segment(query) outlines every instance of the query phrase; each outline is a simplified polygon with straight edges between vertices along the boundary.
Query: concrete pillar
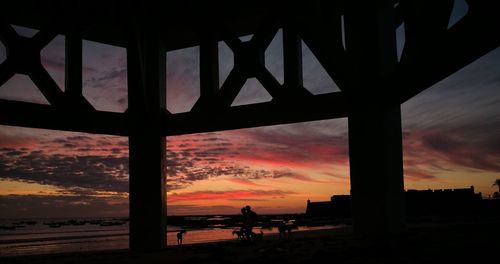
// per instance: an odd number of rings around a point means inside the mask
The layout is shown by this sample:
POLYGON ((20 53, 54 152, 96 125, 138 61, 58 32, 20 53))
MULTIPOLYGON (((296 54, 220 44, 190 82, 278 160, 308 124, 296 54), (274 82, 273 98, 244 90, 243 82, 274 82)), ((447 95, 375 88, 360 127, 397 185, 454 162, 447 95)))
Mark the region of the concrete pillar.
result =
POLYGON ((352 68, 350 79, 351 85, 346 92, 350 102, 350 108, 348 116, 350 168, 352 203, 353 231, 357 237, 378 239, 400 234, 404 227, 404 191, 402 149, 401 115, 399 98, 395 97, 394 77, 397 65, 397 57, 393 1, 383 1, 363 0, 359 2, 347 3, 344 19, 345 23, 346 47, 347 56, 352 68))
POLYGON ((164 165, 165 161, 165 137, 161 134, 160 123, 166 106, 165 101, 165 64, 166 56, 159 39, 158 33, 153 26, 141 22, 134 24, 127 52, 128 78, 128 100, 129 106, 128 111, 130 123, 129 146, 129 175, 130 227, 129 244, 131 250, 141 252, 161 249, 166 246, 166 198, 164 165))
POLYGON ((371 109, 364 108, 350 112, 348 120, 349 130, 349 146, 352 204, 353 230, 356 236, 364 238, 377 238, 389 237, 401 233, 404 227, 404 192, 401 123, 400 105, 395 105, 375 107, 371 109))

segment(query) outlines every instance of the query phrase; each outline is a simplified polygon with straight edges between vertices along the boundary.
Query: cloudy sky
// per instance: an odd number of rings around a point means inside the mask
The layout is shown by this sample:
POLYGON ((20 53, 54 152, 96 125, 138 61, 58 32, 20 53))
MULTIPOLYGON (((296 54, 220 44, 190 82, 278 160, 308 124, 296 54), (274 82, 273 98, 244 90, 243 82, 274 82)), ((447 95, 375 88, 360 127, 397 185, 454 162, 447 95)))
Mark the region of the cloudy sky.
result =
MULTIPOLYGON (((167 206, 169 214, 212 214, 237 213, 240 207, 250 203, 259 213, 281 213, 304 212, 307 199, 314 201, 327 200, 332 194, 349 194, 349 180, 347 126, 347 119, 337 119, 287 125, 171 137, 167 137, 167 206)), ((500 66, 500 50, 496 50, 425 91, 402 105, 404 144, 405 189, 465 188, 472 185, 486 197, 494 192, 493 180, 500 177, 500 66)), ((128 215, 128 139, 123 137, 0 126, 0 217, 107 216, 128 215)), ((83 42, 83 74, 84 96, 99 110, 122 112, 127 108, 126 59, 124 49, 88 41, 83 42)), ((199 96, 199 62, 198 47, 167 53, 167 108, 173 113, 188 112, 199 96)), ((315 95, 339 90, 304 44, 303 49, 304 71, 304 85, 315 95)), ((27 76, 17 75, 0 87, 0 98, 48 104, 27 76)), ((59 36, 42 51, 42 62, 61 88, 64 83, 64 36, 59 36)), ((232 105, 237 105, 268 101, 272 99, 255 79, 249 79, 232 105)), ((279 81, 283 81, 281 38, 280 31, 266 53, 266 66, 279 81)), ((219 47, 221 85, 232 67, 232 52, 222 42, 219 47)), ((457 3, 450 26, 468 10, 461 0, 457 3)), ((404 40, 401 27, 398 31, 398 47, 402 47, 404 40)), ((19 33, 30 37, 32 30, 16 27, 19 33)), ((0 63, 5 59, 5 49, 0 43, 0 63)))

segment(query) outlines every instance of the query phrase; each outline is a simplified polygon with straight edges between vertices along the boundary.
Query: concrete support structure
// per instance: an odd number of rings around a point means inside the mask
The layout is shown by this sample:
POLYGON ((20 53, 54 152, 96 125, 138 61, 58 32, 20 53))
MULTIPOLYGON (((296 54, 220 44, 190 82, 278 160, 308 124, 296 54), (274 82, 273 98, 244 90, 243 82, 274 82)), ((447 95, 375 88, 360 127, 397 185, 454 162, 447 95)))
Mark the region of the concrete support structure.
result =
POLYGON ((166 61, 165 52, 161 47, 157 32, 152 27, 142 24, 136 24, 131 38, 131 42, 127 50, 128 79, 129 91, 128 95, 129 105, 128 113, 130 117, 129 138, 129 164, 130 238, 129 244, 131 250, 140 251, 157 250, 166 247, 166 196, 164 163, 166 162, 165 151, 166 146, 165 137, 161 132, 160 122, 165 110, 165 65, 166 61))
POLYGON ((353 222, 355 234, 367 238, 393 237, 404 229, 402 145, 400 104, 500 46, 500 34, 496 34, 500 20, 500 6, 494 1, 467 1, 468 13, 450 28, 453 1, 385 0, 335 1, 311 0, 284 4, 279 1, 254 0, 246 5, 227 0, 217 2, 198 0, 189 1, 173 0, 168 2, 168 10, 147 1, 132 1, 126 5, 112 1, 82 0, 63 1, 57 0, 15 0, 5 5, 0 22, 0 40, 6 49, 7 57, 0 65, 0 87, 16 74, 27 74, 51 105, 44 105, 0 98, 0 124, 6 125, 125 136, 129 136, 130 154, 130 248, 134 251, 158 250, 165 246, 166 209, 164 164, 166 136, 197 133, 348 117, 353 222), (82 43, 83 39, 127 48, 129 108, 124 114, 98 110, 82 96, 82 43), (200 45, 200 98, 188 113, 169 113, 165 108, 165 52, 200 45), (341 91, 324 94, 312 94, 303 84, 302 42, 306 44, 341 91), (59 34, 66 36, 66 90, 62 91, 41 63, 40 51, 59 34), (283 29, 284 84, 280 83, 265 66, 265 53, 279 29, 283 29), (231 105, 249 77, 257 79, 273 98, 270 102, 236 106, 231 105), (222 41, 233 51, 234 66, 226 80, 219 84, 218 46, 222 41), (398 62, 396 47, 396 29, 405 23, 405 44, 398 62), (21 37, 11 25, 17 25, 40 30, 33 38, 21 37), (254 34, 250 41, 241 41, 238 37, 254 34))
POLYGON ((385 237, 400 234, 404 226, 404 195, 401 126, 401 117, 399 104, 391 106, 382 106, 375 108, 351 112, 348 119, 349 131, 349 143, 352 205, 353 231, 358 237, 379 239, 385 237))
POLYGON ((356 6, 347 6, 345 18, 347 55, 351 60, 354 69, 351 73, 351 90, 345 91, 349 94, 350 108, 348 116, 350 169, 352 202, 353 232, 356 236, 368 239, 378 239, 400 234, 404 226, 404 194, 402 148, 401 113, 399 101, 391 96, 394 86, 391 77, 395 74, 397 63, 395 33, 393 29, 394 21, 394 9, 390 1, 365 1, 366 8, 360 9, 356 6))

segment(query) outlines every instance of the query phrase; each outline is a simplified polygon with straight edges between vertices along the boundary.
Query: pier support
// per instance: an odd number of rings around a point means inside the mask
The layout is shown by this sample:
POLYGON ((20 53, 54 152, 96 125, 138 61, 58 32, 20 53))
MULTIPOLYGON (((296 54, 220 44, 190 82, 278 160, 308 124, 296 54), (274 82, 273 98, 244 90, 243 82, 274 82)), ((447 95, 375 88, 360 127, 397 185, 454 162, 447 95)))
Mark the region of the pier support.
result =
POLYGON ((353 230, 355 235, 362 238, 378 238, 391 237, 401 233, 404 227, 404 193, 402 149, 401 121, 400 106, 398 105, 386 106, 356 111, 351 112, 348 119, 349 131, 349 146, 352 204, 353 230))
POLYGON ((133 24, 133 31, 127 51, 128 78, 129 126, 129 154, 130 160, 129 170, 130 178, 129 182, 130 220, 130 239, 129 244, 132 251, 141 252, 161 249, 166 246, 166 208, 165 175, 164 166, 165 160, 165 136, 162 135, 160 127, 165 108, 165 63, 166 58, 158 37, 158 33, 152 25, 133 24))
POLYGON ((345 17, 346 33, 346 53, 352 63, 351 80, 351 85, 347 91, 350 104, 348 117, 350 168, 352 204, 353 229, 355 236, 368 239, 374 239, 389 238, 402 232, 404 225, 404 190, 402 148, 401 114, 399 100, 392 95, 396 89, 395 84, 392 80, 397 68, 397 54, 393 3, 389 1, 375 1, 368 0, 360 2, 347 4, 345 17))

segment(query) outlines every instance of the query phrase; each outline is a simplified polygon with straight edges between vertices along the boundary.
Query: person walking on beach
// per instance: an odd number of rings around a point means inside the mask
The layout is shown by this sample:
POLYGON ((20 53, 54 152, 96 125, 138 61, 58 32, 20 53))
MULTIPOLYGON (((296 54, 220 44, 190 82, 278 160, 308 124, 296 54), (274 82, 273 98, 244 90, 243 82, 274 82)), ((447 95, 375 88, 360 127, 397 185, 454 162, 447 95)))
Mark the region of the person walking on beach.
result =
POLYGON ((242 237, 243 240, 247 239, 246 238, 247 220, 247 214, 246 209, 244 206, 242 209, 241 207, 242 219, 242 225, 240 229, 240 233, 242 237))
POLYGON ((245 236, 248 241, 252 240, 253 238, 253 227, 257 221, 257 213, 251 210, 251 208, 248 204, 245 208, 245 220, 244 224, 245 228, 245 236))
POLYGON ((183 235, 185 232, 186 234, 186 230, 181 230, 181 231, 177 233, 177 241, 178 245, 182 245, 183 235))

